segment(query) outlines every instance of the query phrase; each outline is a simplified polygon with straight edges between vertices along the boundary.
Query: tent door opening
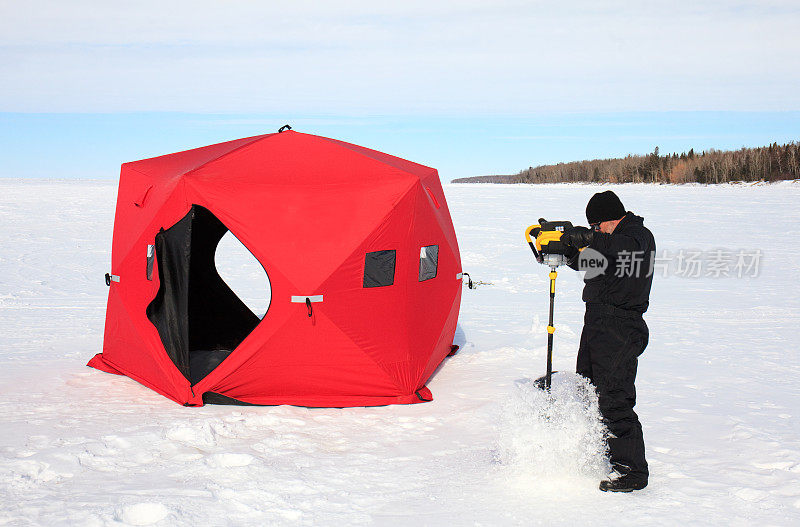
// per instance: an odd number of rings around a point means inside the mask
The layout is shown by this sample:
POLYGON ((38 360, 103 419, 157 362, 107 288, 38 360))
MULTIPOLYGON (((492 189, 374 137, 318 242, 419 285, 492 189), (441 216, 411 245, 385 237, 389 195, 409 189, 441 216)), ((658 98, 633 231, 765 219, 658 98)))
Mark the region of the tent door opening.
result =
POLYGON ((159 232, 155 239, 156 260, 160 286, 154 299, 147 308, 147 317, 157 329, 167 354, 182 374, 194 385, 205 377, 225 360, 256 327, 261 320, 221 277, 214 261, 220 241, 230 230, 207 209, 194 204, 188 213, 174 225, 159 232))

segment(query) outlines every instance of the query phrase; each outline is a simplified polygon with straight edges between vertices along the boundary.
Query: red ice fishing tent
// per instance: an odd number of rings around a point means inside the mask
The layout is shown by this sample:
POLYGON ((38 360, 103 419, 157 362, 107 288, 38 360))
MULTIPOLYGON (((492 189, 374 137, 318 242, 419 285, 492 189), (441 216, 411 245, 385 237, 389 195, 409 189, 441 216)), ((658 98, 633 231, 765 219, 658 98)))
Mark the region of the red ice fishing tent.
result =
POLYGON ((182 405, 197 406, 208 403, 321 406, 355 406, 418 403, 433 398, 425 383, 451 349, 461 299, 461 264, 455 233, 436 169, 344 142, 288 130, 122 164, 112 245, 112 263, 103 350, 88 365, 107 372, 126 375, 182 405), (263 320, 253 313, 219 276, 213 261, 218 242, 229 230, 253 255, 268 273, 272 300, 263 320))

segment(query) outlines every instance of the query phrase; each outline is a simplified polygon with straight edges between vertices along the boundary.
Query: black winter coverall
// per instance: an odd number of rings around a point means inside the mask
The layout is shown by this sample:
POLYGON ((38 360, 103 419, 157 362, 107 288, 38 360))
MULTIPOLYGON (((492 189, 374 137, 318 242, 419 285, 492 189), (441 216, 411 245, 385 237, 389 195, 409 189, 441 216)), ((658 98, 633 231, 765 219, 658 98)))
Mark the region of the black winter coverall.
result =
MULTIPOLYGON (((611 235, 595 231, 589 247, 603 254, 608 261, 608 266, 603 274, 585 281, 583 299, 587 304, 577 361, 576 372, 591 380, 598 393, 600 411, 611 435, 608 440, 610 459, 614 469, 621 473, 647 478, 648 472, 641 424, 633 409, 636 401, 635 381, 639 356, 648 345, 649 331, 641 315, 648 309, 652 277, 652 263, 656 247, 653 235, 643 224, 643 218, 628 212, 611 235)), ((570 267, 577 268, 578 255, 569 260, 570 267)))

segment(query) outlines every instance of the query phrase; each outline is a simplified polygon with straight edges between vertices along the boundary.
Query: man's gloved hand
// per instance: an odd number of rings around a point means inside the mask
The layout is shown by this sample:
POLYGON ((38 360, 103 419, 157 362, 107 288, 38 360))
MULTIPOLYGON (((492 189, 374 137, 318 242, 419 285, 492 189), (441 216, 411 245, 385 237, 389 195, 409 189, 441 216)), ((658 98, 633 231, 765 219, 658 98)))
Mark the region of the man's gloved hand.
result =
POLYGON ((580 249, 590 245, 594 237, 594 231, 586 227, 577 226, 567 230, 562 234, 560 240, 566 245, 580 249))

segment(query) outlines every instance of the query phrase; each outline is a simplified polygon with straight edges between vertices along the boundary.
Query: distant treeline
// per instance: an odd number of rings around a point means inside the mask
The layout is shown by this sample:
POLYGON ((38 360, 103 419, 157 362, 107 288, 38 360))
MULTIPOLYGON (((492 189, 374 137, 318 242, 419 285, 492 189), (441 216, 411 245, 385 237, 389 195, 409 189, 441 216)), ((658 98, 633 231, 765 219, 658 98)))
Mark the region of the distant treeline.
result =
POLYGON ((588 160, 531 167, 514 175, 496 176, 483 176, 455 179, 453 183, 547 183, 570 182, 623 183, 633 182, 674 183, 685 183, 694 182, 708 184, 723 183, 735 181, 774 181, 800 178, 800 143, 792 142, 781 145, 774 143, 768 147, 745 148, 735 151, 722 151, 711 149, 697 154, 693 149, 688 152, 660 155, 658 146, 650 155, 630 155, 624 158, 588 160))

